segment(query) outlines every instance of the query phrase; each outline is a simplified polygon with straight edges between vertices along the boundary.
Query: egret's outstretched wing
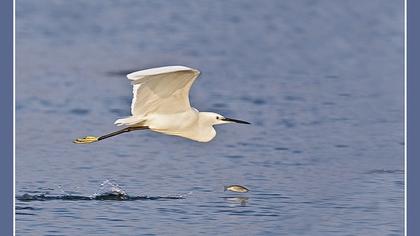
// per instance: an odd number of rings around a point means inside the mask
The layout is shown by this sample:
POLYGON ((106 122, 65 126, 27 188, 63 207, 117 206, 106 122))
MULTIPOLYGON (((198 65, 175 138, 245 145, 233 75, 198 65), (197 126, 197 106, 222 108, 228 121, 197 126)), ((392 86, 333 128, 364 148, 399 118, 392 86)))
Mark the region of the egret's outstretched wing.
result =
POLYGON ((189 91, 194 81, 199 75, 199 71, 194 69, 182 66, 169 66, 163 67, 155 68, 134 72, 127 75, 128 79, 132 80, 133 90, 133 98, 131 106, 131 112, 133 116, 144 116, 150 113, 174 113, 186 111, 190 109, 189 97, 189 91))

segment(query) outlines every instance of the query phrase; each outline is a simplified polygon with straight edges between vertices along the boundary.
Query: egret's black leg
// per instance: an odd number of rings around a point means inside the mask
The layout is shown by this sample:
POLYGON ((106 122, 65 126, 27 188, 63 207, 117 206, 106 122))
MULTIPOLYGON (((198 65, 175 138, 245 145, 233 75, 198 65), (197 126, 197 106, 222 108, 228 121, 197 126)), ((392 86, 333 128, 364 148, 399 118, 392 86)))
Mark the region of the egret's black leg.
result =
POLYGON ((98 137, 98 141, 101 140, 118 135, 123 133, 132 131, 137 130, 149 129, 147 128, 149 127, 142 126, 140 127, 128 127, 111 133, 98 137))

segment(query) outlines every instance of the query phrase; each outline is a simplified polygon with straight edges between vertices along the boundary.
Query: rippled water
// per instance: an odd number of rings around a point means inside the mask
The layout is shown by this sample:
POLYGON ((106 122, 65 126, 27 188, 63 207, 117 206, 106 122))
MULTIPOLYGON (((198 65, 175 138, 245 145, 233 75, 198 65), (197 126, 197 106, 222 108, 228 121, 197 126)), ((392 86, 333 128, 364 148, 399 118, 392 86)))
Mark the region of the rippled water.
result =
POLYGON ((403 27, 402 2, 393 0, 369 1, 173 1, 46 1, 16 0, 16 7, 16 87, 16 235, 349 235, 403 235, 403 230, 403 27), (232 117, 250 121, 253 125, 232 125, 218 126, 215 140, 205 144, 145 131, 130 133, 89 145, 73 145, 73 138, 88 135, 99 135, 115 130, 113 120, 129 115, 131 89, 125 73, 150 67, 181 64, 200 69, 202 74, 191 90, 191 104, 202 111, 213 111, 232 117), (223 185, 239 184, 251 189, 248 193, 223 192, 223 185))

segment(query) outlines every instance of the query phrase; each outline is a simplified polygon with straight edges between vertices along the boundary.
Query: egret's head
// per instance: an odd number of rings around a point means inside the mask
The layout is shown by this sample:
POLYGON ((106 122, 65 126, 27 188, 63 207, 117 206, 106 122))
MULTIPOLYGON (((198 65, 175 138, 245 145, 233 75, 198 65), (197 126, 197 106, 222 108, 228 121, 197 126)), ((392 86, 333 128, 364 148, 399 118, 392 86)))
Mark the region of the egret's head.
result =
POLYGON ((250 123, 245 121, 229 118, 223 116, 219 114, 211 112, 202 112, 205 114, 205 118, 210 124, 214 125, 232 123, 237 123, 246 124, 250 124, 250 123))

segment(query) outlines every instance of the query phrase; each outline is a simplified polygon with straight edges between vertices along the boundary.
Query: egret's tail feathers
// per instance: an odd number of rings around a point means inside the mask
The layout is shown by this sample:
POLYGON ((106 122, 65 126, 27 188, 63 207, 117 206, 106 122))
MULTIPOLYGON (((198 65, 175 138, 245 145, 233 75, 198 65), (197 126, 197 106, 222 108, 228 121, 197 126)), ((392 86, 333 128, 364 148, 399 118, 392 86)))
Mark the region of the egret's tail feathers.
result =
POLYGON ((138 124, 142 121, 144 120, 138 117, 130 116, 131 117, 122 118, 115 121, 114 124, 116 124, 118 126, 126 125, 129 126, 138 124))

